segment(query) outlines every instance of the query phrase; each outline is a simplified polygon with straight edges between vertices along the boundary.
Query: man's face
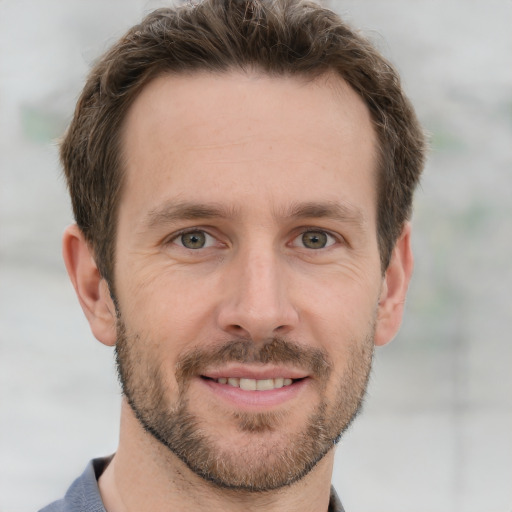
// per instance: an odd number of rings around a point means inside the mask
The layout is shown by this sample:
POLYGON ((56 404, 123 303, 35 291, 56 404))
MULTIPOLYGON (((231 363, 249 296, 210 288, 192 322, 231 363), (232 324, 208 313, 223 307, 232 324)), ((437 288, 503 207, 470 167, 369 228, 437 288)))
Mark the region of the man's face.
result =
POLYGON ((142 425, 199 475, 222 486, 258 490, 277 488, 301 478, 325 455, 356 413, 365 390, 371 363, 376 316, 382 280, 376 233, 375 138, 368 111, 360 98, 340 78, 326 77, 313 81, 231 73, 159 77, 143 90, 128 114, 124 130, 125 181, 119 212, 115 280, 119 312, 117 353, 125 395, 142 425))

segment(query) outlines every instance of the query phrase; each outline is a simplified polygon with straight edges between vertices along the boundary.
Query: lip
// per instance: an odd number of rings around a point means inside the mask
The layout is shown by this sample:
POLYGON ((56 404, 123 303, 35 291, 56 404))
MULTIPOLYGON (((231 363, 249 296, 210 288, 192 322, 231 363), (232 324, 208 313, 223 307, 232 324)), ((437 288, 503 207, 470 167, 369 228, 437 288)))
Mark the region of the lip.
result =
POLYGON ((264 366, 266 367, 245 365, 243 366, 228 366, 204 371, 201 376, 209 379, 230 378, 228 377, 239 378, 244 378, 260 380, 282 378, 289 378, 293 380, 304 379, 309 376, 306 372, 297 369, 273 366, 264 366))
POLYGON ((310 378, 302 371, 275 367, 261 368, 243 366, 218 369, 206 372, 198 379, 203 386, 216 397, 238 410, 263 411, 274 408, 292 401, 310 385, 310 378), (271 390, 246 390, 226 384, 222 384, 214 380, 225 377, 246 378, 259 380, 279 378, 289 378, 293 380, 292 384, 271 390))

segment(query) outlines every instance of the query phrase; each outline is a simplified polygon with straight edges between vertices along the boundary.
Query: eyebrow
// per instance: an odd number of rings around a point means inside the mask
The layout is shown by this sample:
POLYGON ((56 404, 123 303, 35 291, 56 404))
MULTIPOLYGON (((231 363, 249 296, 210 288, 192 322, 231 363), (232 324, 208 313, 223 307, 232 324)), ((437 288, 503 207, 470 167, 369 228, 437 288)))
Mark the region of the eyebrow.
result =
MULTIPOLYGON (((240 209, 236 207, 229 207, 215 203, 210 204, 178 201, 170 200, 149 211, 144 222, 144 226, 147 230, 161 225, 182 220, 193 220, 217 218, 234 218, 240 215, 240 209)), ((280 211, 274 210, 274 217, 281 219, 327 218, 364 227, 367 223, 367 218, 361 209, 354 206, 333 201, 324 202, 309 202, 292 204, 287 208, 280 211)))
POLYGON ((338 221, 351 223, 362 227, 367 224, 367 217, 360 208, 347 204, 331 201, 325 202, 313 202, 299 203, 291 206, 281 217, 286 217, 302 219, 303 218, 326 218, 333 219, 338 221))
POLYGON ((156 208, 149 211, 144 222, 145 227, 150 229, 159 225, 173 222, 181 220, 190 220, 216 218, 225 218, 237 216, 237 210, 233 208, 227 208, 224 206, 216 204, 209 204, 175 201, 171 200, 156 208))

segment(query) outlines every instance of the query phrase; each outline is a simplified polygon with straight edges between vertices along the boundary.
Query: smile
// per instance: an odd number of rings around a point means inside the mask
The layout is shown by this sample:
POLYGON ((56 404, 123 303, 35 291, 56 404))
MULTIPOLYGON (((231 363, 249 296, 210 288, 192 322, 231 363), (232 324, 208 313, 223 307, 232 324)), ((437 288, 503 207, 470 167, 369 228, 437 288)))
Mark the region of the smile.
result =
POLYGON ((199 380, 206 388, 220 399, 239 410, 260 411, 269 410, 294 400, 299 394, 309 390, 311 378, 306 371, 295 368, 285 368, 285 367, 238 364, 236 365, 229 365, 222 368, 211 368, 204 371, 199 380))
POLYGON ((222 377, 214 380, 220 384, 226 384, 233 387, 248 391, 267 391, 281 388, 292 384, 293 380, 289 378, 254 379, 248 378, 222 377))
POLYGON ((204 376, 199 380, 213 393, 222 400, 239 410, 253 411, 257 410, 262 411, 272 409, 293 400, 302 392, 308 389, 310 380, 307 376, 297 376, 297 378, 264 376, 267 378, 236 377, 204 376))

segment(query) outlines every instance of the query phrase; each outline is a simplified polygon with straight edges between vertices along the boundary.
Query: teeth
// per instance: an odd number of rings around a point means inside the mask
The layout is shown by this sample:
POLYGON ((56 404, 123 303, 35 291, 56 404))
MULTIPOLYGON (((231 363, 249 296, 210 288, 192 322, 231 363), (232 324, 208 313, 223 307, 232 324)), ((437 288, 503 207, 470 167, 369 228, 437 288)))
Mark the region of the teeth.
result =
POLYGON ((251 379, 241 378, 240 380, 239 387, 244 390, 251 390, 253 391, 257 389, 257 381, 253 379, 251 379))
POLYGON ((274 381, 274 379, 266 379, 264 380, 259 380, 255 381, 257 391, 258 390, 271 390, 275 388, 274 381))
POLYGON ((282 388, 284 386, 288 386, 292 384, 292 379, 288 378, 264 379, 259 380, 246 378, 219 378, 215 380, 221 384, 228 384, 234 387, 238 387, 244 390, 256 391, 254 390, 262 391, 282 388))

